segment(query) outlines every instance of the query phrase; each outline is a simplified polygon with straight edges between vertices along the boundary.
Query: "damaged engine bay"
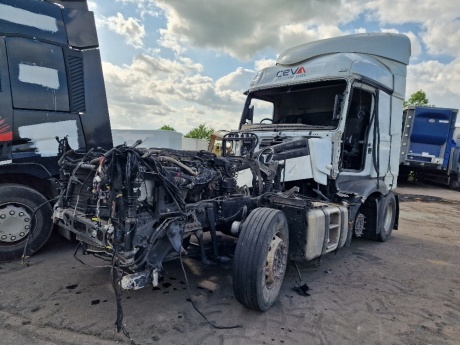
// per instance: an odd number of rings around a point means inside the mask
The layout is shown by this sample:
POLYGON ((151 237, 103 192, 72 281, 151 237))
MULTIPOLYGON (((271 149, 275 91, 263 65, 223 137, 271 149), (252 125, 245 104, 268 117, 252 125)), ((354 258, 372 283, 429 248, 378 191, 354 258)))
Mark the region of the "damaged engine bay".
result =
POLYGON ((118 277, 117 284, 123 289, 138 289, 152 284, 156 286, 163 273, 163 261, 186 255, 192 235, 197 238, 202 263, 231 261, 219 251, 219 233, 238 238, 233 258, 233 282, 235 296, 239 302, 251 309, 266 311, 277 298, 283 279, 288 259, 301 260, 309 259, 307 244, 308 210, 320 209, 335 226, 322 235, 321 242, 327 237, 327 243, 319 246, 321 255, 344 245, 347 234, 347 209, 343 206, 298 195, 299 188, 294 186, 285 191, 282 180, 284 163, 289 158, 304 156, 308 151, 308 139, 302 138, 275 145, 257 152, 250 149, 245 156, 218 156, 206 151, 184 151, 120 145, 108 151, 93 150, 83 155, 70 150, 60 158, 62 192, 54 211, 54 222, 74 234, 86 253, 111 261, 117 267, 118 277), (237 186, 238 172, 248 169, 253 174, 252 185, 237 186), (211 239, 205 247, 204 235, 211 239))

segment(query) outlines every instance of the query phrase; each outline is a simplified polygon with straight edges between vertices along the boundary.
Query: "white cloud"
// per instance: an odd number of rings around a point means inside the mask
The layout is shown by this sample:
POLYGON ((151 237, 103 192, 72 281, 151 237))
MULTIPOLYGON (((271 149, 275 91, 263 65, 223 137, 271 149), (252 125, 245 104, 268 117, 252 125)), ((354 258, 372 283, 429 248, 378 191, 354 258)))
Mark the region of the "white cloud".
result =
POLYGON ((159 31, 162 37, 160 41, 159 40, 160 45, 166 48, 168 48, 172 50, 178 55, 184 54, 187 50, 186 46, 188 42, 186 38, 179 34, 174 33, 164 29, 160 29, 159 31))
POLYGON ((97 5, 95 1, 90 0, 86 3, 88 4, 88 9, 91 11, 97 11, 97 5))
POLYGON ((140 48, 144 46, 143 41, 146 35, 144 25, 140 24, 139 20, 132 17, 125 18, 122 14, 118 12, 116 16, 106 17, 99 17, 99 23, 106 26, 110 30, 122 36, 127 44, 131 45, 136 48, 140 48))
POLYGON ((149 15, 153 17, 157 17, 159 16, 159 12, 154 0, 117 0, 115 1, 125 5, 128 4, 132 4, 136 6, 142 18, 143 18, 147 15, 149 15))
POLYGON ((128 65, 119 66, 108 63, 103 64, 112 125, 113 128, 144 128, 156 129, 167 123, 182 133, 186 133, 203 122, 216 129, 234 128, 236 124, 235 117, 239 118, 245 97, 242 93, 248 86, 254 75, 254 71, 240 68, 215 81, 211 78, 200 74, 203 67, 187 58, 172 60, 146 55, 139 55, 128 65))
POLYGON ((370 12, 370 18, 377 20, 383 25, 388 24, 395 24, 418 23, 422 29, 420 36, 428 52, 434 55, 446 54, 455 57, 458 53, 458 44, 460 36, 459 5, 457 1, 435 0, 373 0, 367 2, 365 6, 370 12))
POLYGON ((342 22, 347 22, 356 17, 359 12, 359 7, 351 6, 344 0, 333 0, 325 1, 313 0, 309 1, 299 0, 294 0, 280 6, 279 2, 275 0, 254 0, 250 2, 239 0, 234 1, 220 0, 215 0, 211 3, 205 0, 188 1, 178 0, 156 0, 157 5, 164 11, 167 21, 167 28, 161 31, 162 37, 161 44, 166 47, 175 46, 171 41, 180 38, 183 44, 187 42, 195 47, 208 48, 223 52, 242 60, 250 60, 256 52, 269 48, 277 50, 294 42, 300 44, 312 39, 335 36, 340 31, 335 26, 342 22), (314 35, 305 32, 304 28, 317 28, 321 24, 322 29, 316 29, 314 35))
POLYGON ((441 107, 448 107, 459 108, 458 97, 460 93, 460 59, 458 58, 450 63, 444 64, 433 60, 422 62, 418 64, 409 65, 408 71, 407 88, 406 94, 408 98, 413 93, 421 89, 425 91, 430 104, 441 107))
POLYGON ((273 66, 276 64, 276 60, 274 59, 267 59, 263 58, 265 59, 260 59, 255 61, 254 63, 256 71, 262 70, 262 69, 273 66))
POLYGON ((339 36, 343 34, 337 27, 333 26, 319 26, 314 28, 310 28, 303 24, 288 24, 290 25, 285 25, 280 28, 279 40, 280 52, 288 48, 305 43, 331 37, 339 36))
MULTIPOLYGON (((115 0, 119 7, 117 15, 112 17, 98 17, 98 23, 121 35, 126 43, 141 49, 136 51, 144 53, 133 58, 132 63, 121 66, 105 63, 104 68, 113 128, 158 128, 165 124, 171 125, 184 133, 203 122, 217 129, 236 128, 244 101, 242 91, 246 90, 256 71, 275 64, 275 55, 292 46, 320 39, 352 33, 362 33, 370 31, 401 32, 410 37, 412 48, 411 64, 408 69, 407 96, 421 88, 425 91, 431 103, 438 106, 457 107, 460 81, 460 61, 456 57, 460 48, 460 23, 456 1, 436 0, 360 0, 356 1, 336 0, 293 0, 283 3, 273 0, 254 0, 250 2, 239 0, 188 1, 180 0, 115 0), (208 57, 211 51, 241 60, 254 60, 254 69, 236 68, 225 76, 209 76, 207 66, 199 63, 201 49, 205 50, 208 57), (155 16, 160 25, 154 26, 160 37, 157 45, 149 46, 145 26, 152 27, 146 16, 155 16), (194 53, 194 61, 187 56, 194 53), (428 52, 430 61, 424 61, 428 52), (136 8, 138 13, 129 12, 136 8)), ((90 0, 89 5, 92 9, 106 8, 106 3, 101 0, 90 0)))
POLYGON ((380 30, 382 31, 381 32, 387 33, 398 34, 399 32, 399 30, 395 29, 388 29, 384 28, 380 30))
POLYGON ((217 80, 215 84, 218 89, 223 91, 225 90, 229 90, 233 91, 242 92, 246 91, 251 81, 254 77, 256 73, 255 71, 244 69, 240 67, 236 71, 229 74, 217 80))
MULTIPOLYGON (((421 37, 429 53, 435 55, 440 55, 444 54, 452 56, 458 56, 459 51, 460 33, 460 19, 456 18, 455 20, 447 21, 442 20, 442 18, 438 18, 434 19, 428 20, 423 24, 424 31, 421 33, 421 37)), ((457 9, 458 16, 460 16, 460 10, 457 9)))
POLYGON ((353 34, 360 34, 365 33, 368 31, 365 28, 361 27, 354 29, 352 33, 353 34))
POLYGON ((421 23, 434 18, 440 18, 449 21, 458 16, 458 5, 455 1, 437 0, 386 0, 384 1, 378 0, 365 1, 364 5, 366 9, 371 10, 371 16, 383 24, 389 24, 421 23))
POLYGON ((410 32, 403 33, 408 36, 411 42, 411 59, 417 60, 423 51, 421 43, 419 39, 414 33, 410 31, 410 32))

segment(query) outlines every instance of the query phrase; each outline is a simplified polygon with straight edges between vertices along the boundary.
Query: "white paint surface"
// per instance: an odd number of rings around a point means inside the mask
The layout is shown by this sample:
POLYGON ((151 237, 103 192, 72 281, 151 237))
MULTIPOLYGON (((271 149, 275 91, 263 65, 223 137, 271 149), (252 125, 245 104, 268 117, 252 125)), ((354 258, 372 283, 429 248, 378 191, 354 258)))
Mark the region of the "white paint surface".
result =
POLYGON ((285 172, 281 177, 282 181, 294 181, 313 178, 312 166, 310 156, 302 156, 297 158, 287 159, 285 165, 285 172))
POLYGON ((52 17, 40 14, 33 13, 29 11, 4 4, 0 4, 0 19, 13 23, 27 26, 37 28, 41 30, 52 32, 57 32, 58 30, 56 19, 52 17))
POLYGON ((78 129, 76 120, 68 120, 52 123, 44 123, 20 127, 18 129, 20 138, 30 138, 32 147, 36 148, 36 152, 42 156, 40 157, 52 157, 58 155, 58 143, 54 137, 58 136, 61 138, 67 135, 69 144, 72 149, 79 149, 78 140, 78 129))
POLYGON ((244 169, 246 170, 239 171, 237 175, 237 184, 240 188, 241 187, 245 186, 252 187, 252 181, 253 175, 250 169, 244 169))
POLYGON ((332 144, 329 139, 317 138, 309 138, 308 142, 310 149, 312 168, 313 177, 316 182, 323 185, 327 185, 327 178, 330 171, 331 162, 332 144))
POLYGON ((34 84, 49 88, 55 89, 59 89, 59 79, 58 70, 45 67, 24 64, 20 63, 19 66, 19 79, 21 82, 34 84))
POLYGON ((162 148, 168 148, 180 150, 184 147, 183 144, 182 134, 178 132, 159 130, 121 129, 112 129, 113 144, 116 146, 125 143, 128 145, 132 145, 138 140, 144 140, 138 147, 153 148, 151 147, 162 148))
MULTIPOLYGON (((300 157, 287 159, 285 165, 285 171, 281 175, 281 181, 295 181, 297 180, 313 178, 313 174, 312 169, 310 156, 304 156, 300 157)), ((239 171, 237 175, 237 185, 241 187, 246 185, 251 188, 253 175, 250 169, 244 169, 246 170, 239 171)))

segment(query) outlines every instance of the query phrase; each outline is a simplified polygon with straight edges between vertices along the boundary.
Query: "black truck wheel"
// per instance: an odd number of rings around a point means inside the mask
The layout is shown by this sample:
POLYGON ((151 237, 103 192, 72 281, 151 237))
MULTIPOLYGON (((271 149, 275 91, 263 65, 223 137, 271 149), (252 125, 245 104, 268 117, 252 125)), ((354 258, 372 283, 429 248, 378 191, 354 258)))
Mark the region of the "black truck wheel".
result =
POLYGON ((248 217, 242 225, 235 252, 233 266, 233 288, 235 297, 240 303, 249 308, 261 311, 267 311, 277 298, 281 287, 286 269, 288 256, 289 235, 287 219, 282 211, 268 208, 256 208, 248 217))
POLYGON ((378 240, 385 242, 390 238, 395 223, 396 215, 396 199, 393 193, 389 192, 380 202, 379 209, 380 215, 379 213, 380 223, 380 232, 378 235, 378 240))
POLYGON ((450 178, 450 180, 449 187, 454 190, 460 190, 460 188, 459 177, 453 174, 450 178))
POLYGON ((29 255, 34 253, 42 247, 48 239, 52 230, 52 208, 50 204, 46 204, 41 207, 36 212, 32 220, 33 213, 40 205, 44 204, 47 200, 43 195, 33 189, 26 186, 11 184, 0 185, 0 261, 11 261, 21 258, 29 234, 32 234, 27 246, 27 254, 29 255))

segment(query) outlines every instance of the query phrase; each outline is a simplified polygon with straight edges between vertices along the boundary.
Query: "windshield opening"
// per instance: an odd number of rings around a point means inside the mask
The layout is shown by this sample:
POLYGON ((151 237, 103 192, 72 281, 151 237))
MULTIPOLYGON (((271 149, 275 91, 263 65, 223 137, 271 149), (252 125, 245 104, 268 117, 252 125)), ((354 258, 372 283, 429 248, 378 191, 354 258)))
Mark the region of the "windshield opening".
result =
MULTIPOLYGON (((248 108, 253 107, 253 115, 252 124, 247 116, 243 119, 242 124, 246 123, 250 125, 265 124, 293 124, 311 126, 320 128, 324 127, 331 128, 337 128, 340 117, 343 97, 346 87, 346 80, 335 80, 331 81, 281 87, 267 90, 261 90, 250 93, 247 104, 248 108)), ((250 112, 245 110, 244 114, 248 114, 250 112)))

